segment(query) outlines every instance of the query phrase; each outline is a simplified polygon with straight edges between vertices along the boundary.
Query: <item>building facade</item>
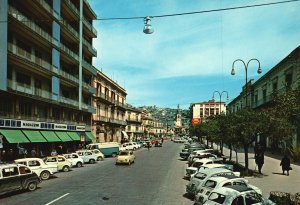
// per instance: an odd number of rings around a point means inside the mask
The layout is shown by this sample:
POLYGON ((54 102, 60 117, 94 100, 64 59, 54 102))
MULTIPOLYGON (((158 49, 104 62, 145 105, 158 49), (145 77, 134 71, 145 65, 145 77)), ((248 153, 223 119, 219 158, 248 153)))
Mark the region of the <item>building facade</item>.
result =
POLYGON ((141 140, 143 136, 142 121, 142 112, 141 110, 129 105, 128 106, 126 112, 126 119, 127 123, 126 130, 125 130, 127 134, 129 139, 127 140, 132 141, 136 141, 141 140))
POLYGON ((193 119, 199 119, 200 122, 202 122, 206 120, 209 116, 219 115, 221 113, 226 113, 226 103, 224 102, 217 102, 214 100, 210 100, 206 102, 193 103, 192 105, 193 119))
MULTIPOLYGON (((255 82, 252 80, 248 82, 248 108, 249 106, 253 109, 263 108, 271 106, 273 101, 274 97, 279 96, 283 94, 290 89, 295 89, 299 85, 300 77, 300 46, 295 49, 288 55, 259 79, 255 82)), ((234 112, 245 107, 245 90, 244 88, 240 95, 236 97, 233 101, 229 103, 227 108, 229 112, 234 112)), ((293 141, 294 145, 299 144, 300 140, 300 129, 299 124, 296 132, 295 130, 294 140, 293 141)), ((262 141, 268 147, 270 146, 270 142, 267 136, 262 139, 257 139, 258 141, 262 141)))
POLYGON ((96 108, 96 113, 93 114, 92 125, 92 130, 96 137, 96 142, 121 142, 123 138, 128 138, 125 131, 126 124, 126 111, 127 107, 126 102, 126 90, 120 86, 100 71, 97 71, 97 74, 94 80, 94 85, 96 88, 96 92, 93 97, 93 103, 96 108))
POLYGON ((92 64, 92 59, 98 54, 92 43, 92 39, 97 37, 97 31, 92 25, 93 20, 96 19, 96 15, 86 0, 73 1, 69 0, 38 1, 26 0, 19 1, 15 0, 0 0, 0 41, 1 45, 0 50, 0 133, 4 138, 4 147, 15 149, 15 144, 22 143, 30 149, 34 146, 38 149, 49 149, 49 143, 53 147, 58 143, 64 143, 66 147, 75 146, 77 142, 84 141, 88 138, 94 138, 91 134, 91 114, 95 112, 92 102, 92 96, 96 91, 91 81, 96 74, 96 70, 92 64))

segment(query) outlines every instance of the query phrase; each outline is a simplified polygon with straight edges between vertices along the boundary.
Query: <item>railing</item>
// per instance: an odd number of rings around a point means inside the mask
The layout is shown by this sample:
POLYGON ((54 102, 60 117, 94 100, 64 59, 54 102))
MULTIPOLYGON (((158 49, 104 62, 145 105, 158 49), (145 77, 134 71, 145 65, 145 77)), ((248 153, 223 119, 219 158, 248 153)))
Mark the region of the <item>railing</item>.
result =
POLYGON ((83 43, 94 56, 97 56, 97 51, 88 41, 83 38, 83 43))
POLYGON ((66 20, 61 17, 61 21, 60 22, 66 27, 69 32, 73 34, 76 38, 77 39, 79 39, 79 35, 77 31, 69 24, 68 24, 66 20))
POLYGON ((96 14, 91 7, 88 1, 86 0, 84 0, 84 1, 89 9, 93 14, 94 16, 98 16, 96 14))
POLYGON ((48 62, 40 58, 25 50, 19 47, 15 44, 8 42, 8 51, 30 62, 40 66, 45 69, 50 71, 54 71, 54 67, 48 62))
POLYGON ((84 17, 83 18, 83 23, 88 29, 88 30, 92 31, 92 32, 96 37, 97 35, 97 30, 93 27, 91 23, 89 23, 87 19, 84 17))
POLYGON ((64 0, 64 2, 66 2, 69 7, 70 9, 71 7, 71 10, 75 12, 78 17, 80 15, 78 10, 74 4, 69 0, 64 0))
POLYGON ((60 96, 60 100, 59 101, 66 104, 72 105, 76 107, 80 106, 79 105, 78 101, 73 100, 62 96, 60 96))
POLYGON ((56 46, 55 40, 54 38, 42 29, 32 21, 25 16, 20 12, 18 10, 11 6, 9 6, 9 8, 8 13, 17 20, 32 30, 40 36, 42 37, 52 44, 55 44, 56 46))
POLYGON ((96 71, 94 70, 92 65, 83 59, 82 62, 83 67, 90 71, 92 74, 96 75, 96 71))
POLYGON ((60 75, 65 78, 69 79, 76 83, 80 82, 79 81, 77 77, 70 74, 62 70, 60 70, 60 75))
POLYGON ((252 103, 251 107, 254 108, 255 108, 262 105, 267 103, 273 100, 274 100, 275 96, 281 95, 284 94, 286 89, 285 88, 281 88, 281 89, 273 91, 274 92, 270 94, 265 96, 266 97, 261 98, 255 102, 252 103))
POLYGON ((74 59, 78 61, 79 58, 77 54, 75 53, 70 49, 63 44, 61 42, 61 50, 63 50, 65 52, 74 59))

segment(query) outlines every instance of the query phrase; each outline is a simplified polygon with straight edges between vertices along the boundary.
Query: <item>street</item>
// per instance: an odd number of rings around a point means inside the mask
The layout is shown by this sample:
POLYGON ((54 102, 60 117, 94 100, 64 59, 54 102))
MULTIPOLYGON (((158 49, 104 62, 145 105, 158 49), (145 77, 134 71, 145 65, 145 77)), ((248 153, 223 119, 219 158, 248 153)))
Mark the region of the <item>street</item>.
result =
POLYGON ((193 202, 189 199, 184 197, 186 181, 182 179, 186 166, 185 161, 181 161, 178 154, 183 145, 171 142, 164 142, 162 147, 152 147, 149 152, 145 147, 135 152, 136 158, 136 162, 130 166, 124 165, 115 166, 115 158, 107 158, 103 161, 96 164, 88 164, 81 168, 74 168, 68 173, 63 172, 57 173, 55 178, 43 182, 39 185, 39 189, 33 192, 24 192, 5 195, 0 197, 0 202, 2 205, 37 204, 97 204, 126 205, 130 204, 161 205, 174 204, 179 205, 192 204, 193 202))

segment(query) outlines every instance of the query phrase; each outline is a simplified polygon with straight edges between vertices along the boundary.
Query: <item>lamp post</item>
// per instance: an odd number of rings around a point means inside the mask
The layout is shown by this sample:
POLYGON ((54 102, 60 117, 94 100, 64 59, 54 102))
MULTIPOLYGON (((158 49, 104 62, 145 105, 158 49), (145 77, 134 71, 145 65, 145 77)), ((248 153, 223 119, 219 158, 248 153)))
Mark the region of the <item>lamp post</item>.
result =
POLYGON ((243 63, 245 70, 246 78, 245 87, 246 103, 246 109, 248 106, 248 92, 247 94, 248 90, 247 88, 248 86, 247 87, 248 79, 248 67, 250 62, 253 61, 257 61, 258 63, 258 68, 257 72, 259 75, 262 71, 261 67, 260 66, 260 61, 258 59, 254 58, 250 59, 247 63, 247 64, 242 60, 241 59, 237 59, 233 62, 232 66, 231 75, 235 75, 235 73, 234 66, 237 61, 239 61, 243 63))
POLYGON ((219 91, 215 91, 214 90, 212 99, 214 100, 214 94, 217 93, 218 93, 218 94, 220 98, 218 99, 220 99, 219 102, 219 114, 221 114, 221 104, 222 94, 225 93, 226 93, 227 97, 227 101, 228 99, 228 92, 227 91, 223 91, 220 93, 219 91))

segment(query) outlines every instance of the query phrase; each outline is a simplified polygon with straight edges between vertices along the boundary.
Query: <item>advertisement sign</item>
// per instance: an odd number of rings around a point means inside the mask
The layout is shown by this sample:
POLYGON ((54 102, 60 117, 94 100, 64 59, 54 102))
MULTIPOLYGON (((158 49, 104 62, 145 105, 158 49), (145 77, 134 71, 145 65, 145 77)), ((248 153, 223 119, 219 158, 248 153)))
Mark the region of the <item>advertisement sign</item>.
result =
POLYGON ((54 129, 57 130, 67 130, 67 125, 65 124, 54 124, 54 129))
POLYGON ((192 125, 197 125, 201 123, 201 119, 199 118, 193 118, 192 121, 192 125))
POLYGON ((40 129, 40 124, 39 122, 29 121, 23 121, 22 119, 21 124, 21 128, 32 129, 40 129))

